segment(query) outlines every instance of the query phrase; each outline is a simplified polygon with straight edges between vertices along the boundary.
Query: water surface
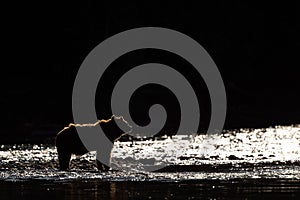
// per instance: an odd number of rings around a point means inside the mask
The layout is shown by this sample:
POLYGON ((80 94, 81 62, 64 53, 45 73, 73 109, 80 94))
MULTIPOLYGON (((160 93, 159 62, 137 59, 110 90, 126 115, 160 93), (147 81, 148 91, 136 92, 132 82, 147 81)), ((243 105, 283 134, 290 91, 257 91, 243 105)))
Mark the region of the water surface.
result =
POLYGON ((300 190, 300 126, 279 126, 274 128, 249 130, 245 129, 224 132, 220 134, 210 135, 191 136, 181 135, 153 140, 121 142, 116 142, 112 154, 112 168, 120 171, 112 170, 105 173, 98 173, 95 164, 95 151, 80 157, 72 156, 71 170, 66 172, 57 170, 58 165, 56 148, 50 144, 44 144, 32 145, 28 144, 16 145, 0 145, 0 193, 3 198, 33 198, 46 193, 51 196, 73 198, 84 197, 88 199, 93 197, 103 199, 148 199, 161 197, 169 199, 190 198, 223 198, 270 197, 296 197, 300 190), (146 172, 150 166, 168 166, 155 172, 146 172))

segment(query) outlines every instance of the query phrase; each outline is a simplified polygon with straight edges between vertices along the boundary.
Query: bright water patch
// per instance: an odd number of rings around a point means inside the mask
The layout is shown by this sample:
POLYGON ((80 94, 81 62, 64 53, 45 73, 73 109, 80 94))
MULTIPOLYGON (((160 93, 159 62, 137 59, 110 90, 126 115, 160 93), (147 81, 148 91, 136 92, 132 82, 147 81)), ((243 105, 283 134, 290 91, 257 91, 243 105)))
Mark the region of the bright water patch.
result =
POLYGON ((300 126, 279 126, 274 128, 249 130, 247 129, 242 129, 238 131, 230 131, 219 134, 211 135, 201 135, 194 137, 182 135, 162 138, 161 140, 132 141, 128 142, 116 142, 112 154, 112 168, 122 168, 122 171, 112 171, 105 173, 99 173, 96 168, 95 161, 95 152, 91 152, 83 156, 79 157, 73 156, 71 163, 71 170, 67 172, 58 171, 58 165, 56 148, 52 145, 40 144, 42 145, 0 145, 0 180, 12 181, 37 179, 38 180, 47 180, 60 181, 90 179, 94 179, 106 181, 156 181, 169 182, 191 180, 226 180, 244 178, 267 178, 300 179, 300 126), (157 172, 143 172, 148 165, 161 165, 162 163, 169 166, 157 172))

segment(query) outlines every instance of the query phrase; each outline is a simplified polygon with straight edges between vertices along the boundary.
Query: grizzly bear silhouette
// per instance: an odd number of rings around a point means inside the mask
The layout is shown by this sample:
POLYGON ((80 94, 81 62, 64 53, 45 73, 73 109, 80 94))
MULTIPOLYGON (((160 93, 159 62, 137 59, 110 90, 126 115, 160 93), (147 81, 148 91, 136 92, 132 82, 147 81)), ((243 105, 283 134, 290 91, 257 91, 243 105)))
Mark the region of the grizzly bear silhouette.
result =
MULTIPOLYGON (((126 123, 128 129, 132 127, 121 117, 117 117, 113 116, 108 120, 100 120, 96 123, 91 125, 85 124, 87 125, 81 125, 71 124, 67 127, 66 127, 57 134, 55 141, 58 155, 59 165, 59 169, 64 171, 69 169, 69 165, 71 158, 72 154, 79 155, 83 155, 89 152, 84 145, 79 136, 77 131, 79 128, 83 132, 88 129, 94 128, 99 124, 104 132, 110 133, 107 137, 112 143, 124 135, 125 135, 129 132, 125 132, 118 128, 114 120, 113 122, 111 118, 124 120, 122 121, 126 123), (98 123, 103 121, 106 123, 98 123)), ((99 171, 109 171, 110 167, 96 159, 96 165, 99 171)), ((106 153, 105 157, 109 158, 109 164, 110 161, 112 146, 106 153)), ((96 152, 97 154, 102 152, 96 152)))

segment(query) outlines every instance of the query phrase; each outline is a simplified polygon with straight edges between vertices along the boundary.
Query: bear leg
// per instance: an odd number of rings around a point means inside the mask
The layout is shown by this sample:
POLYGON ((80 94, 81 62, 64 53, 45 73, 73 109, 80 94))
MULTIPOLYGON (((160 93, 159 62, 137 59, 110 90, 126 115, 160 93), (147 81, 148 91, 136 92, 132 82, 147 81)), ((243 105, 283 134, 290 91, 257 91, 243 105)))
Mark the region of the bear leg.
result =
POLYGON ((66 171, 67 169, 68 171, 69 165, 69 163, 71 158, 71 154, 70 152, 62 151, 61 149, 59 150, 58 148, 58 154, 59 164, 60 170, 66 171))
POLYGON ((97 160, 96 161, 97 167, 99 171, 104 172, 105 172, 109 171, 110 167, 104 164, 97 160))

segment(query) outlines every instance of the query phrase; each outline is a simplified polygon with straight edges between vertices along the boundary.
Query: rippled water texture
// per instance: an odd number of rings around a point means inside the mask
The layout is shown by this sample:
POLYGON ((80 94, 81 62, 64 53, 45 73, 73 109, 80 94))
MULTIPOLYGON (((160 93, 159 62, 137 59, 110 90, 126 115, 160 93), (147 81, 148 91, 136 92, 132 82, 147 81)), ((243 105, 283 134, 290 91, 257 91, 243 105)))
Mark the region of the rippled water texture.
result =
POLYGON ((80 157, 72 156, 71 170, 66 172, 58 170, 57 152, 54 146, 49 144, 31 145, 27 144, 19 145, 0 145, 0 199, 39 199, 47 197, 53 199, 186 199, 285 199, 290 198, 299 199, 300 191, 300 158, 299 154, 300 140, 300 126, 290 126, 265 129, 230 131, 214 135, 202 135, 194 137, 181 135, 154 140, 123 142, 116 142, 112 154, 112 169, 120 169, 120 171, 112 170, 105 173, 99 173, 95 165, 95 151, 80 157), (145 172, 149 166, 156 166, 166 165, 168 166, 155 172, 145 172))
POLYGON ((51 180, 58 181, 98 179, 102 181, 167 181, 171 182, 197 180, 227 180, 245 178, 249 179, 262 178, 266 178, 270 179, 274 178, 300 180, 300 126, 286 126, 264 129, 256 129, 252 130, 244 129, 213 135, 202 135, 194 137, 181 135, 154 140, 122 142, 116 142, 112 154, 112 168, 122 169, 122 171, 112 171, 105 173, 99 173, 96 168, 95 163, 95 151, 80 157, 73 156, 71 163, 71 170, 67 172, 57 170, 58 165, 56 148, 52 145, 43 144, 39 145, 0 145, 0 180, 10 181, 31 180, 51 180), (145 172, 148 166, 158 165, 159 166, 163 164, 168 166, 156 172, 145 172))

